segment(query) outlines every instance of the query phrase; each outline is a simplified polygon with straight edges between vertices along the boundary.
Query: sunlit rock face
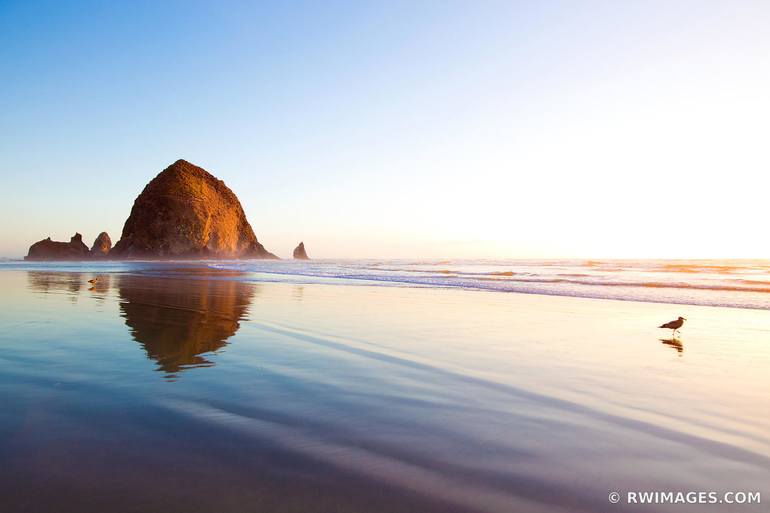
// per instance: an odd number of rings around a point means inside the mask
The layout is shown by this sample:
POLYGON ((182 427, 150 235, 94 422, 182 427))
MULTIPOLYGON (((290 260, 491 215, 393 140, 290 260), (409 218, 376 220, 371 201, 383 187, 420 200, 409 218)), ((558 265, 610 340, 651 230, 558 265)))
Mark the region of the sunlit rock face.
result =
POLYGON ((222 279, 189 278, 189 271, 184 279, 155 276, 121 275, 117 281, 117 292, 120 302, 120 312, 131 332, 132 337, 146 350, 147 357, 157 362, 158 368, 170 378, 175 378, 182 371, 189 368, 212 366, 212 361, 203 356, 221 349, 239 328, 241 322, 246 316, 256 290, 255 285, 236 280, 222 279))
POLYGON ((235 194, 221 181, 203 169, 183 160, 178 160, 154 178, 136 199, 122 232, 121 238, 109 254, 111 258, 277 258, 259 243, 235 194))
POLYGON ((294 249, 293 253, 293 257, 294 259, 303 260, 309 260, 309 258, 306 252, 305 247, 303 242, 300 242, 298 246, 294 249))
POLYGON ((90 256, 88 247, 83 243, 81 234, 77 233, 68 242, 52 241, 50 237, 35 243, 30 247, 25 260, 81 260, 86 259, 90 256))
POLYGON ((102 258, 107 256, 111 250, 112 244, 111 240, 109 236, 106 232, 101 232, 95 240, 90 251, 91 256, 97 258, 102 258))

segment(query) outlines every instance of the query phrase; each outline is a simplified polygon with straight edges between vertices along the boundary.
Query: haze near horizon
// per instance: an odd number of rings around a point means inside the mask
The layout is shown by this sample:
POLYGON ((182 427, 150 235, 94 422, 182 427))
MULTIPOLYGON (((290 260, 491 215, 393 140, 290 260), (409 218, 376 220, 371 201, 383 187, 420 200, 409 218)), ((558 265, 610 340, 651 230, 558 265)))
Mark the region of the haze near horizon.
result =
POLYGON ((220 177, 237 194, 261 243, 283 258, 302 240, 312 257, 515 258, 519 257, 768 258, 770 241, 755 232, 765 215, 763 174, 770 163, 766 145, 770 82, 770 4, 762 2, 532 3, 500 2, 441 2, 370 4, 336 2, 327 4, 249 5, 238 3, 70 3, 0 2, 0 175, 2 182, 0 256, 22 257, 31 243, 46 237, 65 241, 78 230, 89 245, 101 230, 117 241, 135 198, 155 175, 181 157, 220 177))

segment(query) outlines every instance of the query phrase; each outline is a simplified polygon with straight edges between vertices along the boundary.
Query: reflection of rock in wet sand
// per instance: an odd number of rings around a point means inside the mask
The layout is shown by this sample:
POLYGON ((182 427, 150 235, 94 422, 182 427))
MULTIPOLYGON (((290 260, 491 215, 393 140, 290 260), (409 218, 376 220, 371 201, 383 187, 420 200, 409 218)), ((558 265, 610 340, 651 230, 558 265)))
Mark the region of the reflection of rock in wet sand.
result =
POLYGON ((27 274, 28 285, 30 289, 40 292, 47 293, 62 291, 70 293, 74 296, 78 294, 83 286, 85 279, 83 274, 78 272, 59 272, 37 271, 28 271, 27 274))
POLYGON ((220 349, 239 328, 239 321, 245 317, 255 291, 254 285, 233 280, 124 275, 119 277, 117 288, 120 301, 121 313, 135 340, 143 346, 149 358, 158 361, 159 369, 173 376, 187 367, 213 366, 202 354, 220 349))
POLYGON ((69 272, 27 271, 27 276, 29 288, 38 292, 49 293, 61 292, 61 291, 69 293, 74 301, 79 293, 85 289, 96 294, 97 299, 103 299, 110 290, 110 286, 111 278, 110 274, 100 274, 94 283, 88 282, 95 276, 89 273, 69 272))

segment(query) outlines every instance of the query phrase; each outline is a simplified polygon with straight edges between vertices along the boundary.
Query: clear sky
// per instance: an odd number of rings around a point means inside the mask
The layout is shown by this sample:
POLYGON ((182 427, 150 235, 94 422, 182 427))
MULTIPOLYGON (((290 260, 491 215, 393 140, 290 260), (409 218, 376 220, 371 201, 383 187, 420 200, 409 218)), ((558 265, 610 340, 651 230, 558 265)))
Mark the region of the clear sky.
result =
POLYGON ((0 0, 0 256, 22 256, 32 242, 48 236, 64 241, 79 230, 89 244, 104 229, 116 242, 135 197, 150 178, 181 157, 223 179, 238 195, 261 243, 283 257, 302 239, 313 257, 769 257, 770 85, 770 1, 494 2, 490 1, 326 2, 48 2, 0 0))

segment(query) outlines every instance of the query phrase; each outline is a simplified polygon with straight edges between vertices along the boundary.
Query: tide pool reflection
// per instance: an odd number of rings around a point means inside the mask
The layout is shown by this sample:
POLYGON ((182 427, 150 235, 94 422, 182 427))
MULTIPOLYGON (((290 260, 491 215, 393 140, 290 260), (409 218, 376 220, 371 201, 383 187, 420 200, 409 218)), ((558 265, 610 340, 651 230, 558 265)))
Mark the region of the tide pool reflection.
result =
POLYGON ((146 350, 148 358, 158 362, 158 370, 165 372, 168 379, 173 379, 182 371, 189 368, 213 366, 215 364, 202 355, 220 350, 239 328, 239 322, 247 316, 249 307, 256 290, 255 285, 234 280, 186 279, 138 275, 120 275, 116 281, 121 314, 133 337, 146 350))

